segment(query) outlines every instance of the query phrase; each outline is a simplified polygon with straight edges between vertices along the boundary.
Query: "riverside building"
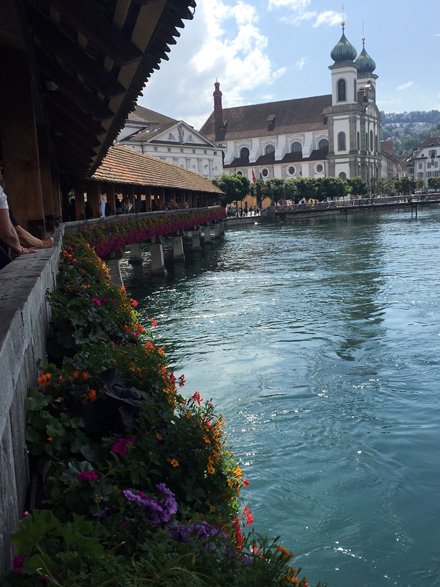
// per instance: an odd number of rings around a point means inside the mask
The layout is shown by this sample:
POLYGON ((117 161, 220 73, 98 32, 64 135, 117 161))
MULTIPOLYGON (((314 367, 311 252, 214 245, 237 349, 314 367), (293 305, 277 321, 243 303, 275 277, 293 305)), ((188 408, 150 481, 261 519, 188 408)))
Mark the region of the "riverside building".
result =
POLYGON ((355 48, 344 35, 345 23, 342 23, 342 36, 331 52, 333 63, 329 68, 331 72, 331 94, 318 96, 230 108, 223 108, 220 83, 215 81, 214 110, 200 130, 200 134, 224 150, 224 172, 231 174, 243 174, 251 180, 259 177, 263 179, 309 177, 314 178, 331 176, 343 179, 361 177, 372 190, 376 178, 394 175, 393 166, 384 160, 388 155, 382 154, 380 143, 380 115, 376 102, 376 64, 366 51, 364 37, 362 50, 358 57, 355 48))

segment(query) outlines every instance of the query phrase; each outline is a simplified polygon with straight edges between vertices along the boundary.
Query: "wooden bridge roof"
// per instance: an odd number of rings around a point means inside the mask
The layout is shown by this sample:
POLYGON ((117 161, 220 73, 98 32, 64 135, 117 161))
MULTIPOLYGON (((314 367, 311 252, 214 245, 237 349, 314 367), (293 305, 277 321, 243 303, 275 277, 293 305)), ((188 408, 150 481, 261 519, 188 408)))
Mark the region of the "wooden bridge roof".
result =
POLYGON ((111 183, 174 188, 217 195, 224 194, 221 190, 199 174, 168 162, 116 145, 110 148, 100 166, 92 176, 92 180, 111 183))
POLYGON ((196 5, 195 0, 0 0, 0 43, 3 60, 8 58, 7 50, 28 53, 36 90, 40 97, 39 121, 45 121, 54 144, 54 150, 60 171, 79 177, 88 177, 96 169, 132 111, 146 81, 162 60, 167 60, 171 45, 175 44, 184 19, 191 19, 196 5))

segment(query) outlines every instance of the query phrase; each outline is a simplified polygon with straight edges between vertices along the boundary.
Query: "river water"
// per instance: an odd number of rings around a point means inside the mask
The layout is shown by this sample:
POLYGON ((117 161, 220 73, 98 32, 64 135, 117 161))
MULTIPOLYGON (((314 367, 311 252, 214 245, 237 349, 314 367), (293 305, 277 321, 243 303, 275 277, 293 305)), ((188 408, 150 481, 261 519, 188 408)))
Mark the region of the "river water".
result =
POLYGON ((158 324, 156 336, 177 375, 186 374, 185 396, 198 390, 203 398, 212 399, 226 418, 226 430, 250 485, 242 491, 243 503, 253 510, 256 531, 280 537, 284 545, 296 553, 295 566, 301 566, 313 586, 318 580, 328 581, 329 587, 408 586, 440 586, 440 231, 440 209, 430 208, 413 217, 409 210, 360 213, 346 218, 321 218, 280 225, 254 225, 226 230, 225 238, 205 246, 202 253, 188 253, 185 266, 169 267, 168 277, 151 277, 144 269, 125 268, 124 277, 128 292, 137 299, 144 322, 153 316, 158 324))

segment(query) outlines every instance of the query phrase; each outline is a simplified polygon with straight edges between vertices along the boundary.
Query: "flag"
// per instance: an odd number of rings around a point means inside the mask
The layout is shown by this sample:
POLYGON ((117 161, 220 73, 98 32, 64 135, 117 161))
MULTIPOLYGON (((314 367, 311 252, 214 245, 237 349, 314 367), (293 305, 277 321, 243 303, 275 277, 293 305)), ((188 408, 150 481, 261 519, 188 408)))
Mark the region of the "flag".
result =
POLYGON ((261 170, 260 173, 260 179, 263 179, 263 176, 261 170))
POLYGON ((252 179, 254 186, 256 183, 256 177, 254 169, 252 169, 252 179))

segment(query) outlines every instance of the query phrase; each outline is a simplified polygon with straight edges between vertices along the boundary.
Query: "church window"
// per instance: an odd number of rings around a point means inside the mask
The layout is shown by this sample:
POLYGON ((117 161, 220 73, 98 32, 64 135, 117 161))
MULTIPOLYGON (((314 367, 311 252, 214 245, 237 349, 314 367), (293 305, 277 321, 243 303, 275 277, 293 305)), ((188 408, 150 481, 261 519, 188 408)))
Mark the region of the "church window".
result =
POLYGON ((357 131, 357 149, 359 152, 360 148, 360 133, 361 132, 357 131))
POLYGON ((292 143, 291 148, 291 152, 294 153, 301 153, 302 155, 302 146, 300 142, 296 141, 292 143))
POLYGON ((250 152, 248 148, 247 147, 243 147, 240 151, 240 158, 249 158, 250 152))
POLYGON ((263 177, 263 178, 267 178, 269 175, 269 170, 267 168, 263 168, 261 171, 261 173, 263 177))
POLYGON ((366 132, 365 135, 365 148, 367 151, 369 147, 368 144, 368 132, 366 132))
POLYGON ((315 169, 317 173, 322 173, 324 168, 323 165, 319 163, 320 164, 317 164, 315 169))
POLYGON ((338 151, 345 151, 346 149, 346 136, 344 132, 339 132, 338 135, 338 151))
POLYGON ((357 83, 355 78, 354 81, 354 101, 357 101, 357 83))
POLYGON ((270 154, 275 153, 275 149, 274 145, 270 144, 268 144, 265 148, 265 154, 270 154))
POLYGON ((318 149, 328 149, 329 144, 327 139, 321 139, 318 144, 318 149))
POLYGON ((377 152, 379 151, 378 146, 378 137, 376 133, 375 138, 375 151, 377 152))
POLYGON ((244 175, 243 174, 241 170, 238 170, 236 174, 240 176, 244 175))
POLYGON ((373 136, 373 132, 374 131, 370 130, 370 150, 373 151, 374 145, 373 136))
POLYGON ((346 176, 347 177, 345 172, 340 172, 339 174, 339 178, 344 181, 346 180, 346 176))
POLYGON ((346 101, 346 83, 344 79, 340 79, 337 84, 337 88, 338 102, 345 101, 346 101))
POLYGON ((287 170, 287 171, 290 176, 294 176, 296 172, 296 170, 295 166, 289 166, 287 170))

